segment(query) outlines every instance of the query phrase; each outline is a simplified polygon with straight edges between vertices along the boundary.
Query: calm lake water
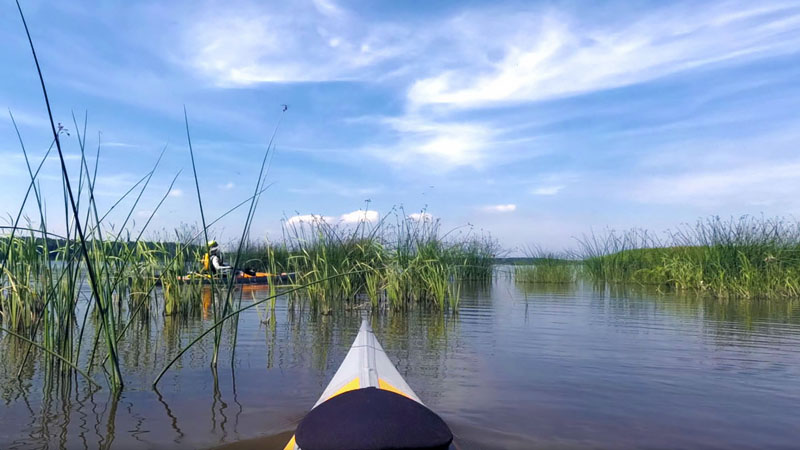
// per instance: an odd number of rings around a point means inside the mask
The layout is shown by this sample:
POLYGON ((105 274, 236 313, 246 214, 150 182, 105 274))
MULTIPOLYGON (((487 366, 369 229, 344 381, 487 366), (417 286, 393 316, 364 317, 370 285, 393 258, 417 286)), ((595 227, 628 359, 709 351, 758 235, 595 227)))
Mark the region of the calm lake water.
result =
MULTIPOLYGON (((418 309, 405 314, 386 312, 373 316, 372 325, 387 354, 424 402, 449 423, 461 448, 797 448, 800 444, 800 307, 797 302, 725 302, 664 295, 639 289, 597 289, 588 284, 569 286, 520 286, 502 274, 490 285, 464 287, 460 314, 449 315, 418 309)), ((226 344, 216 376, 209 368, 211 341, 190 351, 159 385, 160 393, 149 388, 154 377, 176 351, 209 325, 208 319, 182 323, 168 319, 150 326, 136 326, 122 350, 126 390, 116 399, 105 389, 92 395, 82 380, 65 393, 44 389, 40 372, 25 373, 22 383, 16 380, 16 352, 5 336, 0 341, 0 397, 0 448, 213 448, 282 448, 300 419, 314 403, 341 362, 360 325, 360 313, 341 311, 317 318, 305 313, 288 314, 285 300, 277 302, 276 321, 266 326, 260 321, 268 312, 252 309, 242 316, 234 369, 230 365, 230 345, 226 344)), ((266 296, 266 291, 248 289, 244 300, 266 296)))

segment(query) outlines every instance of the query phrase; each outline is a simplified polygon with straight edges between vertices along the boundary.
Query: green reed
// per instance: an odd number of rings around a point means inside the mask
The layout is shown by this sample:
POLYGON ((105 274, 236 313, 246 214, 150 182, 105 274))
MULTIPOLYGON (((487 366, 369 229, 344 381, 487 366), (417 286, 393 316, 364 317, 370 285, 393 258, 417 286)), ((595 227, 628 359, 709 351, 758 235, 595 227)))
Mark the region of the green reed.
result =
POLYGON ((514 266, 514 278, 516 282, 525 283, 572 283, 576 281, 577 275, 577 265, 573 262, 566 262, 559 260, 551 260, 544 259, 538 260, 533 264, 519 265, 514 266))
POLYGON ((693 292, 720 298, 793 298, 800 295, 800 223, 779 218, 770 218, 745 216, 726 220, 716 217, 700 220, 693 225, 686 225, 665 234, 660 240, 643 231, 613 232, 601 237, 593 236, 582 241, 585 256, 584 265, 587 274, 596 280, 606 282, 628 282, 657 285, 666 289, 693 292))
POLYGON ((418 221, 407 218, 402 211, 396 211, 394 224, 386 219, 376 223, 361 222, 352 225, 330 224, 321 219, 305 223, 286 223, 283 240, 278 244, 250 244, 245 250, 247 261, 272 273, 293 272, 297 284, 311 284, 309 288, 297 296, 298 300, 307 299, 312 309, 328 313, 337 304, 360 302, 362 297, 374 308, 380 307, 382 302, 394 309, 401 309, 414 304, 427 304, 443 309, 456 309, 460 298, 460 284, 464 279, 487 280, 491 278, 493 259, 497 251, 497 245, 490 238, 441 233, 438 221, 418 221))
MULTIPOLYGON (((72 134, 54 121, 43 75, 25 19, 19 8, 40 80, 52 133, 52 142, 37 167, 30 162, 21 132, 14 124, 31 180, 18 212, 10 217, 0 241, 0 323, 3 330, 21 341, 24 348, 18 373, 31 368, 30 357, 45 356, 48 379, 67 380, 75 373, 91 378, 102 372, 113 392, 124 388, 118 346, 132 328, 134 333, 160 313, 171 323, 198 316, 208 304, 216 325, 239 316, 241 297, 235 305, 233 279, 210 278, 210 287, 200 278, 182 278, 198 267, 201 255, 206 252, 212 225, 245 204, 249 207, 231 265, 256 264, 274 274, 294 272, 296 286, 290 288, 298 302, 308 302, 315 311, 327 314, 335 306, 366 299, 369 306, 401 309, 420 304, 457 310, 462 279, 490 280, 497 245, 489 238, 456 232, 440 233, 438 221, 411 221, 401 212, 396 223, 360 224, 346 228, 320 223, 306 227, 287 227, 284 241, 279 245, 264 244, 254 254, 247 245, 255 210, 263 193, 277 127, 268 144, 254 186, 253 195, 212 220, 203 204, 188 117, 185 110, 186 135, 197 193, 201 227, 191 232, 177 230, 174 237, 145 241, 144 234, 178 177, 177 173, 136 233, 132 232, 132 216, 145 198, 166 146, 150 170, 108 208, 101 212, 95 198, 102 144, 98 134, 96 150, 87 148, 88 113, 81 124, 73 113, 72 134), (41 170, 54 147, 60 164, 61 185, 58 198, 41 192, 41 170), (63 200, 63 237, 50 232, 54 219, 48 216, 45 198, 63 200), (63 154, 68 145, 81 152, 77 167, 68 167, 63 154), (35 220, 25 216, 35 200, 35 220), (121 223, 111 226, 108 217, 124 217, 121 223)), ((217 363, 223 327, 215 325, 213 366, 217 363)), ((237 327, 235 321, 230 332, 235 350, 237 327)), ((269 301, 273 311, 278 294, 272 294, 269 301)))
POLYGON ((526 263, 519 263, 514 266, 514 280, 519 283, 557 283, 561 284, 572 283, 576 281, 578 275, 579 269, 578 261, 566 255, 549 252, 537 247, 533 247, 526 250, 526 263))
MULTIPOLYGON (((192 262, 200 260, 201 252, 196 247, 178 244, 174 251, 174 256, 170 258, 166 252, 160 252, 163 263, 160 268, 161 293, 163 297, 163 311, 166 316, 178 315, 184 317, 196 316, 201 310, 204 287, 203 280, 199 278, 183 280, 182 278, 187 272, 187 268, 192 266, 192 262)), ((216 293, 212 286, 206 291, 210 297, 209 302, 213 303, 216 293)))

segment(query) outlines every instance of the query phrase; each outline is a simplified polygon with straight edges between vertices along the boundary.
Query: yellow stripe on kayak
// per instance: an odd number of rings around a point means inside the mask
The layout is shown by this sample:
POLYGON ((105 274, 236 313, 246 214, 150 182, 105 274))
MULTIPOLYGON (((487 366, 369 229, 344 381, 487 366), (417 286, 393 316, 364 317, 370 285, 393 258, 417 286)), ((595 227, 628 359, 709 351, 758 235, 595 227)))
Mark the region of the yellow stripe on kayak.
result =
POLYGON ((295 446, 295 436, 293 435, 292 437, 285 447, 284 450, 294 450, 295 446))
POLYGON ((350 391, 360 388, 360 378, 357 377, 352 380, 343 386, 332 395, 327 400, 336 396, 344 393, 350 391))
POLYGON ((379 379, 379 387, 380 389, 389 391, 403 396, 407 398, 411 398, 405 393, 395 387, 387 382, 383 379, 379 379))

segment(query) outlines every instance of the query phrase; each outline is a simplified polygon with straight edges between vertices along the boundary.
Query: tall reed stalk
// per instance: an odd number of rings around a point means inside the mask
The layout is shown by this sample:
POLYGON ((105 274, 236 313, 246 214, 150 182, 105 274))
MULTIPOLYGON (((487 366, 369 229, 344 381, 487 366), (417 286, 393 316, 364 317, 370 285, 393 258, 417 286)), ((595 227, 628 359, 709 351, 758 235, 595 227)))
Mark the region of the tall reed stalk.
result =
POLYGON ((108 300, 101 297, 102 293, 94 267, 92 263, 71 185, 60 141, 59 134, 54 121, 46 87, 33 42, 20 4, 18 0, 16 2, 25 30, 37 70, 41 85, 53 137, 55 141, 60 161, 63 180, 68 197, 76 232, 79 239, 80 248, 84 258, 86 268, 95 300, 106 330, 106 341, 112 365, 111 382, 112 390, 121 390, 123 383, 118 361, 116 342, 113 335, 113 312, 108 310, 106 302, 108 300))
POLYGON ((744 216, 726 220, 716 217, 700 220, 693 225, 685 225, 665 234, 666 238, 659 240, 650 238, 648 233, 635 231, 586 238, 582 241, 585 257, 584 264, 586 271, 593 279, 603 282, 626 282, 657 285, 669 290, 686 291, 721 298, 791 298, 800 296, 800 222, 774 218, 744 216))

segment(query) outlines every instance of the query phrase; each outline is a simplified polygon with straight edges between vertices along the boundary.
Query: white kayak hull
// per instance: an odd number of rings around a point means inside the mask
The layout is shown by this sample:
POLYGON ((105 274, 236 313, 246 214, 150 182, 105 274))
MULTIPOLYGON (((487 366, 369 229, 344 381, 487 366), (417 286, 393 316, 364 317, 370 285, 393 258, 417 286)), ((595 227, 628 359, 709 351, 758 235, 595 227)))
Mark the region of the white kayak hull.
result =
MULTIPOLYGON (((420 399, 403 378, 387 356, 372 330, 367 320, 364 319, 358 334, 339 368, 315 404, 312 410, 328 400, 344 393, 358 389, 375 388, 399 394, 418 403, 423 404, 420 399)), ((300 450, 294 435, 286 446, 284 450, 300 450)))

